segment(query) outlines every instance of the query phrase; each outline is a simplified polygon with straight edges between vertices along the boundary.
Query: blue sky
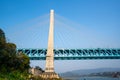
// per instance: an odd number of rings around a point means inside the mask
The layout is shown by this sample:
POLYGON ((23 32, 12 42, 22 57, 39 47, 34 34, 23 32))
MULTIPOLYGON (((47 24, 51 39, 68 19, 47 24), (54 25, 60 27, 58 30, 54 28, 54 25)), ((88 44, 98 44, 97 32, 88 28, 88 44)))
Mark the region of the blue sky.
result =
MULTIPOLYGON (((47 36, 49 24, 49 15, 50 9, 54 9, 56 14, 57 14, 55 19, 56 21, 56 26, 59 27, 55 29, 57 34, 55 34, 55 48, 98 48, 96 47, 105 48, 120 48, 120 4, 120 0, 0 0, 0 28, 1 28, 5 31, 8 41, 16 43, 18 48, 46 48, 47 44, 47 36), (32 43, 35 42, 35 44, 30 45, 30 43, 32 43), (40 27, 41 24, 44 27, 40 27), (34 37, 34 39, 30 38, 34 37), (74 43, 74 45, 72 44, 70 43, 74 43), (64 36, 61 38, 59 37, 64 36), (30 35, 32 36, 27 36, 30 35)), ((62 62, 56 62, 55 65, 58 66, 57 69, 58 72, 66 70, 67 72, 67 70, 64 65, 63 68, 59 68, 59 63, 63 64, 64 63, 69 66, 74 64, 70 69, 73 67, 75 69, 84 69, 78 66, 80 66, 87 65, 83 67, 86 68, 97 68, 98 66, 89 66, 90 64, 86 64, 92 61, 81 61, 79 64, 75 64, 79 62, 79 61, 73 61, 70 65, 66 60, 65 62, 61 61, 62 62)), ((118 60, 113 60, 106 61, 102 64, 100 60, 98 61, 93 61, 95 63, 91 63, 91 65, 96 65, 100 62, 99 67, 108 67, 112 64, 110 62, 112 61, 113 65, 110 67, 119 67, 120 65, 116 64, 120 61, 118 60)), ((42 65, 39 66, 45 67, 44 66, 44 61, 42 65)))
MULTIPOLYGON (((19 45, 18 46, 19 47, 31 47, 29 46, 25 46, 29 44, 30 43, 20 46, 19 46, 20 43, 18 44, 19 39, 16 37, 17 38, 12 38, 9 36, 14 36, 14 34, 12 34, 12 31, 15 30, 19 30, 15 28, 26 28, 26 26, 20 26, 24 24, 23 23, 27 25, 28 26, 30 22, 29 21, 37 18, 46 14, 49 14, 50 9, 54 9, 56 14, 57 14, 69 20, 65 21, 62 21, 63 24, 61 24, 62 26, 66 23, 63 23, 69 21, 68 26, 70 26, 74 22, 81 25, 74 26, 76 25, 71 26, 80 31, 80 36, 78 35, 77 34, 75 39, 78 37, 80 37, 79 40, 81 41, 72 41, 69 43, 68 44, 75 42, 76 42, 74 47, 73 45, 72 48, 88 48, 93 47, 91 48, 102 47, 107 48, 111 47, 118 48, 120 47, 120 36, 119 38, 120 30, 119 32, 120 26, 120 7, 119 5, 120 1, 118 0, 69 0, 71 1, 66 0, 62 1, 64 0, 55 1, 57 0, 47 0, 49 1, 43 0, 0 0, 0 11, 1 9, 0 16, 0 26, 6 33, 6 35, 11 42, 14 42, 19 45), (82 46, 77 46, 77 44, 80 45, 82 46), (84 28, 83 30, 80 28, 84 28), (14 39, 18 39, 18 40, 14 40, 14 39), (71 19, 71 23, 70 21, 71 19)), ((67 43, 68 41, 64 39, 64 43, 67 43)), ((47 46, 43 46, 44 49, 47 46)), ((60 46, 60 48, 63 47, 65 46, 60 46)), ((20 36, 24 37, 22 34, 20 36)), ((34 23, 35 25, 35 22, 31 22, 34 23)), ((71 34, 70 34, 71 36, 73 35, 71 34)), ((23 43, 24 42, 26 41, 21 42, 23 43)), ((47 42, 46 40, 45 44, 47 42)), ((67 47, 66 45, 65 49, 67 47)))

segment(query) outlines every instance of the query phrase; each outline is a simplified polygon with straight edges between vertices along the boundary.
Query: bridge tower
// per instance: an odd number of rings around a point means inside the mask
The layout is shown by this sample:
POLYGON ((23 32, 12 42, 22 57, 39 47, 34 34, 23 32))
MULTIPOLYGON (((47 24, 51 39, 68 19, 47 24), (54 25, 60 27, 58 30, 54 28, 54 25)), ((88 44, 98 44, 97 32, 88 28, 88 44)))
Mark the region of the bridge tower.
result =
POLYGON ((49 32, 48 43, 48 47, 46 57, 46 61, 45 72, 39 76, 43 77, 41 78, 59 78, 58 73, 57 75, 54 71, 54 50, 53 52, 54 48, 54 10, 51 10, 50 13, 50 23, 49 32))

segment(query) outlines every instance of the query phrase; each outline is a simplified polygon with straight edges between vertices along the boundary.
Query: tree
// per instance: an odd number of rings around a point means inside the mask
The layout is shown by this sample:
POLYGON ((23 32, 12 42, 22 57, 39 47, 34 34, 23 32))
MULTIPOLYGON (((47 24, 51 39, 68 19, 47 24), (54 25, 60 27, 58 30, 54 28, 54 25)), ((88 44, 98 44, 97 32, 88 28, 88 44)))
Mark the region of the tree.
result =
POLYGON ((22 71, 26 71, 26 73, 29 68, 30 68, 29 64, 30 62, 29 61, 29 57, 22 53, 20 54, 19 54, 17 58, 18 58, 18 63, 19 63, 17 67, 18 68, 22 71))
POLYGON ((0 29, 0 49, 1 51, 4 47, 5 49, 6 40, 5 35, 2 29, 0 29))
POLYGON ((19 55, 17 55, 16 50, 16 45, 13 43, 7 43, 6 40, 5 34, 1 28, 0 30, 0 72, 5 72, 3 73, 8 72, 17 71, 17 70, 21 71, 25 71, 26 72, 28 70, 29 66, 29 59, 27 55, 26 57, 26 55, 22 53, 19 55))

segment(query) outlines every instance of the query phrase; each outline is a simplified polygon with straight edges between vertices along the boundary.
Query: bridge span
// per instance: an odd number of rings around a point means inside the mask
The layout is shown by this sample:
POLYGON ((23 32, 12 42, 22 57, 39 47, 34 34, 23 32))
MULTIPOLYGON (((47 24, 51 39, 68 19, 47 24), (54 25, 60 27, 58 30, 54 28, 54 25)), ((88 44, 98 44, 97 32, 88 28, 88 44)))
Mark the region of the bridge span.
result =
MULTIPOLYGON (((54 59, 57 60, 82 60, 91 59, 89 60, 96 59, 120 59, 120 49, 110 48, 103 48, 105 49, 101 48, 98 48, 94 49, 54 49, 54 59)), ((27 55, 30 59, 31 60, 44 60, 46 59, 47 49, 27 49, 23 48, 25 49, 17 49, 17 53, 20 53, 21 52, 27 55)))

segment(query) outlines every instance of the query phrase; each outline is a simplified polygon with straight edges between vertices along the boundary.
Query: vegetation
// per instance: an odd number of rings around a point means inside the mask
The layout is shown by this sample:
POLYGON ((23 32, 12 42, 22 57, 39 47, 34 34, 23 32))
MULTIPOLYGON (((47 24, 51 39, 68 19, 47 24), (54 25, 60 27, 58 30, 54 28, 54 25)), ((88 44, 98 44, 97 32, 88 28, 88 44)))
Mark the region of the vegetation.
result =
MULTIPOLYGON (((43 79, 39 76, 33 76, 32 74, 28 73, 28 69, 30 68, 29 63, 31 62, 29 62, 30 60, 29 59, 25 54, 21 53, 17 53, 16 50, 16 45, 13 43, 7 42, 6 39, 5 34, 1 28, 0 31, 0 80, 32 80, 30 79, 35 80, 45 80, 43 79)), ((36 69, 40 70, 41 72, 45 72, 38 66, 36 66, 36 69)), ((61 79, 45 79, 48 80, 63 80, 61 79)))
POLYGON ((2 29, 0 29, 0 80, 26 80, 28 76, 28 70, 30 66, 29 65, 29 58, 25 55, 22 53, 16 54, 16 45, 14 43, 10 43, 6 41, 5 33, 4 33, 2 29))

